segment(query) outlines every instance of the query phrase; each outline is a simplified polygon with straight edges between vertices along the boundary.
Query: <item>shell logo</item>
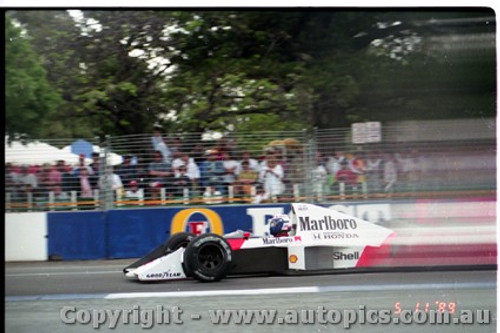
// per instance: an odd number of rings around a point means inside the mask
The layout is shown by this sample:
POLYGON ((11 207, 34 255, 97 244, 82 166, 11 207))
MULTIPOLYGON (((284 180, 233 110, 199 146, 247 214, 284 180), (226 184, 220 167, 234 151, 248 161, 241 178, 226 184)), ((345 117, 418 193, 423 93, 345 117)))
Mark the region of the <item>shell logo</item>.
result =
POLYGON ((295 255, 293 254, 289 256, 289 262, 293 264, 297 262, 298 261, 298 257, 295 255))

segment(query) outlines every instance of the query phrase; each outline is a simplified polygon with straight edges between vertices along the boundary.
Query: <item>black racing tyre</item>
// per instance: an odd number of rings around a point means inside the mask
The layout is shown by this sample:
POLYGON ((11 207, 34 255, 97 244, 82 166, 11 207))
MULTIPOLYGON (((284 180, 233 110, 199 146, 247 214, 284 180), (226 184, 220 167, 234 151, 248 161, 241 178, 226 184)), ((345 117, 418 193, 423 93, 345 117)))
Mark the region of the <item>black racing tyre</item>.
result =
POLYGON ((226 276, 230 269, 232 258, 232 250, 228 242, 222 237, 216 234, 211 233, 198 236, 189 243, 184 253, 184 270, 187 276, 191 276, 202 282, 213 282, 218 281, 226 276))
POLYGON ((177 250, 182 247, 186 248, 191 240, 195 238, 196 237, 193 233, 187 232, 180 232, 172 235, 164 244, 165 253, 168 253, 173 252, 177 250))

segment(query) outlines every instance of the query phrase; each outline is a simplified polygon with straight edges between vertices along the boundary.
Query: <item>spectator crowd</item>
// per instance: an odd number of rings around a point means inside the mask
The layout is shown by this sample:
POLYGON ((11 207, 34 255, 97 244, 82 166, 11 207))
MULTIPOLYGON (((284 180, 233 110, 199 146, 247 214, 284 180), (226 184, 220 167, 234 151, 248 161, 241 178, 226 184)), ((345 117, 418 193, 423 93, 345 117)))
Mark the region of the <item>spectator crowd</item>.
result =
POLYGON ((347 152, 341 149, 317 151, 313 165, 306 161, 303 148, 300 144, 288 149, 278 146, 265 146, 257 156, 246 150, 240 151, 231 140, 221 139, 207 148, 200 144, 191 144, 187 150, 180 139, 164 137, 161 128, 155 128, 149 145, 140 156, 136 153, 125 154, 121 164, 113 166, 104 164, 99 153, 92 153, 90 164, 82 154, 77 165, 69 165, 64 161, 36 166, 6 164, 5 173, 6 192, 10 194, 11 200, 26 200, 28 196, 39 199, 69 200, 71 192, 76 192, 79 199, 93 199, 100 190, 110 190, 116 198, 154 200, 169 198, 212 196, 246 198, 255 203, 268 202, 285 197, 292 198, 297 186, 306 186, 306 179, 310 178, 313 193, 318 197, 338 194, 383 193, 392 193, 402 181, 409 190, 419 181, 418 155, 415 150, 404 154, 392 153, 373 150, 365 151, 361 148, 347 152))

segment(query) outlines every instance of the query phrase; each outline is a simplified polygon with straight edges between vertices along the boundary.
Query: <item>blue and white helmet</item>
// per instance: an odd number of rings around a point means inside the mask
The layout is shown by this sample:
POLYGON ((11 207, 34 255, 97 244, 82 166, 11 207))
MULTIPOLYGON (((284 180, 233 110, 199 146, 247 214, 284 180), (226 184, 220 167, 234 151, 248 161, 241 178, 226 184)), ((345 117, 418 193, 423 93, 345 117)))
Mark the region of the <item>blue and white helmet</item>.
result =
POLYGON ((293 230, 293 225, 288 215, 280 214, 281 215, 276 215, 270 220, 269 225, 269 230, 270 234, 276 237, 277 236, 281 234, 287 233, 293 230))

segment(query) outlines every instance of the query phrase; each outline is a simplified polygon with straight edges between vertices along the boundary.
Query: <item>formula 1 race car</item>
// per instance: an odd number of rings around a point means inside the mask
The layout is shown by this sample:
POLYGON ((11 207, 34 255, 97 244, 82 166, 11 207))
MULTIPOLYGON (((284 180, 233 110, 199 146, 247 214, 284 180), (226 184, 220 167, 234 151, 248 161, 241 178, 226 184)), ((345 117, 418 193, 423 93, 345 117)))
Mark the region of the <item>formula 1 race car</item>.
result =
POLYGON ((174 234, 164 243, 145 256, 124 269, 125 277, 141 281, 155 281, 194 278, 203 282, 217 281, 227 276, 241 274, 277 273, 316 271, 362 267, 369 265, 368 261, 373 257, 373 250, 378 250, 387 243, 393 231, 358 218, 316 205, 301 203, 293 203, 290 215, 275 216, 269 223, 270 237, 252 236, 249 232, 238 231, 222 236, 212 233, 208 233, 197 236, 191 233, 183 232, 174 234))

